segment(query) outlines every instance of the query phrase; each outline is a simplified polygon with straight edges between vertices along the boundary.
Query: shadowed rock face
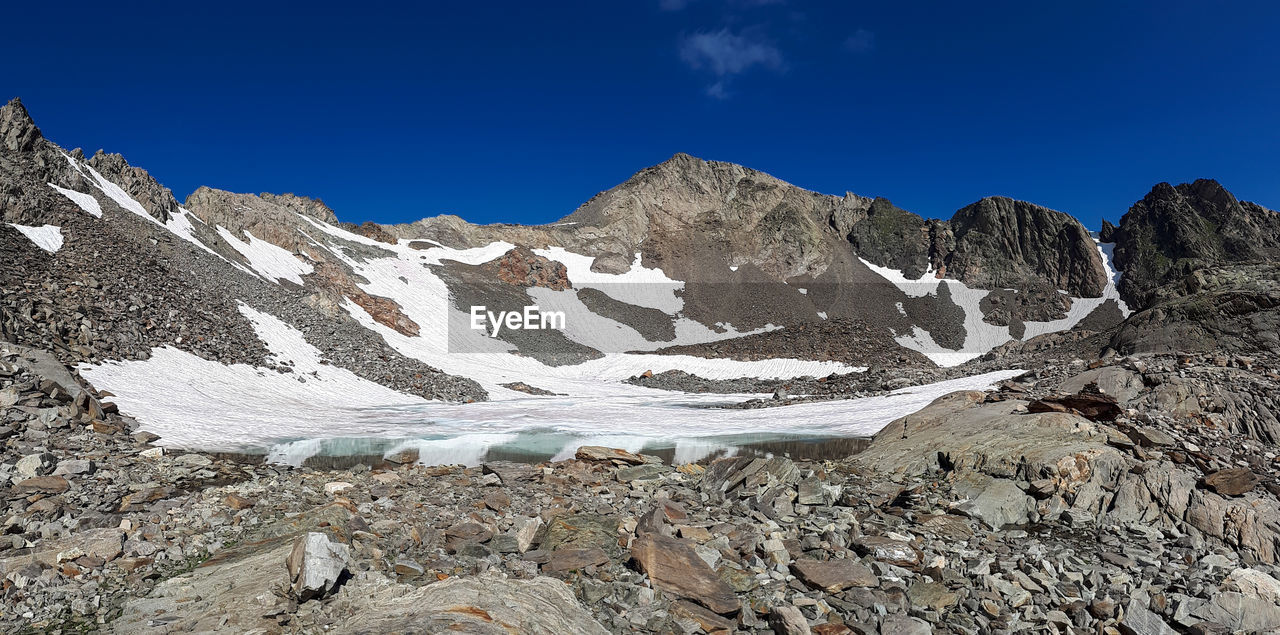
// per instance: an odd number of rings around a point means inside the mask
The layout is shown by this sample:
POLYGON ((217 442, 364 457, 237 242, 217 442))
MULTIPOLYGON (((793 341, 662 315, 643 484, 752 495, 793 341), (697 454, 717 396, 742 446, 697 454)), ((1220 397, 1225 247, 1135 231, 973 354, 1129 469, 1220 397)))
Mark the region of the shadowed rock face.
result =
POLYGON ((1075 218, 1037 205, 1004 197, 987 197, 958 211, 949 222, 955 238, 955 251, 944 258, 947 275, 981 288, 1004 288, 1038 279, 1048 281, 1054 289, 1064 289, 1079 297, 1099 297, 1106 286, 1107 278, 1100 254, 1087 230, 1075 218))
POLYGON ((1148 293, 1150 307, 1134 315, 1123 323, 1112 339, 1111 348, 1126 354, 1173 352, 1228 352, 1248 354, 1266 350, 1280 355, 1280 264, 1261 264, 1211 267, 1194 271, 1181 280, 1154 289, 1148 293))
POLYGON ((1273 260, 1280 258, 1280 214, 1253 203, 1239 201, 1215 180, 1202 179, 1189 184, 1172 185, 1160 182, 1122 217, 1119 227, 1110 232, 1114 240, 1116 265, 1123 273, 1119 288, 1126 302, 1144 309, 1154 301, 1153 292, 1157 287, 1175 281, 1197 269, 1218 264, 1273 260))

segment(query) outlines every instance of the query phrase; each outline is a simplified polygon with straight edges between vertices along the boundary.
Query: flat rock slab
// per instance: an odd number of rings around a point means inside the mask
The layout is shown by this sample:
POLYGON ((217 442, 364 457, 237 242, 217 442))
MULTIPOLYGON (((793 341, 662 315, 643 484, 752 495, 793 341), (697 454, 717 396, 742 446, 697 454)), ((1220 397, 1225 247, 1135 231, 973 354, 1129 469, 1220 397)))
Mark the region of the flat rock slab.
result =
POLYGON ((1205 485, 1219 495, 1230 496, 1240 496, 1253 490, 1259 482, 1259 478, 1250 470, 1246 468, 1230 468, 1217 471, 1207 476, 1204 480, 1205 485))
POLYGON ((606 461, 634 465, 646 463, 645 457, 621 449, 598 446, 583 446, 578 448, 575 454, 575 459, 586 461, 606 461))
POLYGON ((845 558, 828 560, 798 559, 790 566, 795 575, 811 587, 824 590, 829 593, 837 593, 851 587, 875 587, 879 580, 869 568, 857 561, 845 558))
POLYGON ((673 469, 659 464, 644 464, 621 468, 615 473, 615 477, 619 482, 628 483, 635 481, 656 479, 673 469))
POLYGON ((328 632, 337 634, 374 633, 430 633, 455 632, 482 635, 509 635, 513 633, 551 633, 569 635, 601 635, 608 633, 577 600, 564 582, 546 577, 523 580, 504 579, 494 576, 482 576, 475 578, 452 578, 404 592, 403 587, 384 587, 363 595, 351 617, 328 632))
POLYGON ((918 549, 909 543, 879 536, 867 536, 856 539, 854 544, 855 548, 860 554, 869 556, 881 562, 909 568, 918 566, 922 560, 922 554, 918 549))
POLYGON ((552 552, 547 562, 543 567, 544 571, 554 573, 562 573, 586 569, 588 567, 606 565, 609 561, 609 557, 603 550, 597 547, 583 549, 558 549, 552 552))
POLYGON ((4 574, 34 563, 38 563, 48 567, 56 567, 59 563, 59 555, 79 551, 88 556, 100 558, 106 562, 110 562, 121 555, 125 532, 117 528, 101 528, 88 530, 55 540, 42 541, 26 554, 0 559, 0 578, 4 574))
POLYGON ((69 489, 69 482, 61 476, 36 476, 19 481, 14 487, 15 492, 21 494, 30 494, 34 493, 49 494, 57 494, 65 492, 69 489))
POLYGON ((569 548, 578 549, 600 548, 612 557, 620 555, 621 549, 618 543, 619 537, 618 532, 619 522, 617 517, 594 514, 575 514, 556 517, 549 522, 541 548, 550 551, 569 548))
POLYGON ((250 556, 233 560, 220 560, 160 583, 145 597, 126 601, 120 617, 109 625, 114 632, 124 634, 174 632, 277 632, 280 626, 275 619, 267 616, 287 609, 290 601, 276 593, 290 583, 286 560, 292 548, 287 542, 263 550, 250 556))
POLYGON ((1108 422, 1113 421, 1123 413, 1115 398, 1106 395, 1096 394, 1080 393, 1073 395, 1047 398, 1030 402, 1027 406, 1028 413, 1055 412, 1069 412, 1077 414, 1091 421, 1097 421, 1108 422))
POLYGON ((732 590, 696 552, 692 541, 651 533, 639 537, 634 541, 630 556, 649 577, 656 588, 672 595, 694 601, 716 613, 725 615, 737 612, 741 603, 732 590))

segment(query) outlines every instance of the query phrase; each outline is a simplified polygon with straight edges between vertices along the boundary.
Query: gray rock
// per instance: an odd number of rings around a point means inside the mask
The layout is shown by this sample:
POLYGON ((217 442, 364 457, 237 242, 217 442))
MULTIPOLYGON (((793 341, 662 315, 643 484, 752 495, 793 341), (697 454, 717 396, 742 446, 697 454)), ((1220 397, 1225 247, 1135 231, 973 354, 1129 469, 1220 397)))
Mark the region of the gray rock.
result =
POLYGON ((881 635, 930 635, 934 632, 930 624, 919 618, 903 615, 887 615, 881 620, 880 631, 881 635))
POLYGON ((48 453, 41 453, 26 456, 16 462, 15 467, 15 480, 50 474, 54 469, 57 463, 56 457, 48 453))
POLYGON ((406 592, 400 588, 381 587, 362 595, 357 609, 328 632, 339 634, 409 632, 460 632, 481 635, 508 635, 512 633, 553 633, 569 635, 602 635, 608 632, 576 599, 564 582, 549 577, 539 577, 528 580, 513 580, 488 575, 474 578, 451 578, 406 592))
POLYGON ((1162 619, 1145 606, 1145 602, 1136 598, 1129 602, 1125 609, 1124 616, 1119 620, 1118 627, 1127 635, 1176 635, 1177 631, 1172 628, 1162 619))
POLYGON ((350 557, 350 548, 346 545, 331 541, 324 532, 308 532, 295 540, 287 561, 287 565, 292 581, 292 589, 300 602, 323 597, 337 588, 347 570, 347 563, 350 557))
POLYGON ((769 623, 776 633, 784 635, 810 635, 812 631, 807 620, 799 608, 791 605, 782 605, 771 608, 769 616, 769 623))
POLYGON ((52 474, 58 476, 88 474, 92 474, 96 468, 93 460, 74 459, 68 460, 60 461, 52 474))

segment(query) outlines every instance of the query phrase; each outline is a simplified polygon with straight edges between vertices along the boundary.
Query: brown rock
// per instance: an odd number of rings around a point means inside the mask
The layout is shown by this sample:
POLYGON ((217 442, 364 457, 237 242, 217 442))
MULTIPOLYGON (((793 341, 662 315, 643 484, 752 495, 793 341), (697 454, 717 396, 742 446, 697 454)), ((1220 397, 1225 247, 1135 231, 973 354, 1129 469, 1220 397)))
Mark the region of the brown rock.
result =
POLYGON ((48 494, 57 494, 65 492, 69 487, 68 481, 64 478, 60 476, 38 476, 25 479, 19 482, 15 486, 15 491, 22 494, 31 494, 35 493, 48 494))
POLYGON ((501 512, 510 507, 512 501, 510 497, 506 492, 500 491, 496 491, 485 496, 484 501, 485 506, 494 511, 501 512))
POLYGON ((148 557, 132 557, 122 559, 117 562, 117 566, 123 571, 127 573, 131 572, 143 567, 151 565, 155 559, 148 557))
POLYGON ((651 533, 636 538, 631 550, 631 557, 648 576, 656 588, 672 595, 694 601, 716 613, 726 615, 739 611, 740 603, 733 590, 695 553, 692 542, 658 534, 651 533))
POLYGON ((848 626, 838 623, 825 623, 812 626, 811 630, 814 635, 850 635, 854 632, 848 626))
POLYGON ((585 569, 590 566, 602 566, 609 563, 608 555, 601 549, 597 547, 582 549, 558 549, 552 552, 547 562, 544 566, 544 572, 560 573, 585 569))
POLYGON ((578 460, 587 461, 608 461, 619 462, 632 465, 637 465, 645 463, 644 458, 625 450, 600 446, 582 446, 577 449, 575 456, 578 460))
POLYGON ((511 284, 526 287, 543 287, 555 290, 565 290, 571 286, 565 265, 536 254, 526 247, 515 247, 507 252, 496 261, 488 263, 482 267, 491 270, 496 269, 496 275, 499 280, 511 284))
POLYGON ((1108 422, 1113 421, 1123 413, 1115 398, 1107 395, 1083 392, 1075 395, 1048 398, 1034 401, 1027 405, 1027 411, 1031 413, 1052 412, 1072 412, 1092 421, 1099 422, 1108 422))
POLYGON ((835 559, 824 561, 806 558, 797 560, 790 566, 796 576, 812 588, 824 590, 828 593, 837 593, 851 587, 877 587, 878 579, 869 568, 852 559, 835 559))
POLYGON ((138 511, 142 509, 142 505, 164 499, 172 496, 175 492, 174 488, 169 486, 164 486, 160 487, 152 487, 143 489, 128 495, 122 500, 119 511, 138 511))
POLYGON ((696 622, 708 633, 730 633, 734 631, 734 622, 703 607, 685 600, 677 600, 673 605, 671 610, 675 616, 692 620, 696 622))
POLYGON ((1259 482, 1259 478, 1247 468, 1230 468, 1217 471, 1205 477, 1204 484, 1216 493, 1225 496, 1240 496, 1253 490, 1259 482))
POLYGON ((252 507, 256 504, 255 500, 250 499, 231 493, 224 498, 224 504, 228 507, 234 510, 242 510, 252 507))
POLYGON ((452 526, 445 531, 445 536, 476 540, 482 542, 488 539, 492 536, 492 532, 481 524, 472 522, 464 522, 452 526))

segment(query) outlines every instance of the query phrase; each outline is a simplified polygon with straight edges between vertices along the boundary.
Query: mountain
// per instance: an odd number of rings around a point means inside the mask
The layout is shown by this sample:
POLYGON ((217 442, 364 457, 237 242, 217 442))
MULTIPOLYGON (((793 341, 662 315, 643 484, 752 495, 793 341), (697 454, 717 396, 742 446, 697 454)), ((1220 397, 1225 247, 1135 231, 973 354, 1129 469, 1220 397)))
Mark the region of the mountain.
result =
POLYGON ((1270 261, 1280 258, 1280 214, 1253 203, 1240 201, 1215 180, 1200 179, 1192 183, 1173 186, 1167 183, 1159 183, 1141 200, 1134 204, 1122 218, 1118 227, 1108 233, 1108 238, 1115 242, 1115 260, 1124 275, 1119 286, 1124 298, 1136 307, 1144 307, 1154 300, 1152 293, 1157 287, 1174 281, 1200 268, 1224 264, 1270 261))
POLYGON ((1157 187, 1096 239, 1070 215, 1006 197, 981 198, 944 220, 923 218, 880 198, 816 194, 745 167, 678 154, 593 197, 558 223, 475 225, 447 215, 402 225, 348 224, 317 198, 200 188, 183 200, 120 155, 66 151, 45 138, 17 99, 0 109, 0 565, 3 631, 536 632, 1269 632, 1280 628, 1280 463, 1280 292, 1276 213, 1237 199, 1214 181, 1157 187), (560 314, 560 327, 520 329, 518 321, 560 314))
MULTIPOLYGON (((882 199, 813 193, 749 168, 679 154, 592 198, 556 224, 476 226, 447 215, 398 226, 344 225, 323 202, 290 195, 238 194, 202 187, 180 204, 168 189, 118 155, 67 153, 45 139, 17 100, 4 107, 6 222, 27 227, 57 226, 66 244, 52 257, 22 248, 43 267, 82 258, 84 240, 109 238, 121 246, 92 266, 102 277, 123 283, 139 276, 136 262, 111 260, 123 252, 154 257, 157 270, 129 290, 150 289, 173 332, 248 333, 252 326, 235 307, 245 303, 284 320, 335 363, 377 383, 393 377, 395 386, 423 396, 481 400, 502 381, 481 388, 442 369, 451 346, 498 350, 455 327, 472 304, 512 308, 535 301, 571 313, 575 327, 535 338, 515 330, 498 335, 503 349, 559 367, 620 352, 695 350, 717 357, 707 343, 756 333, 732 354, 742 359, 785 354, 776 344, 809 351, 842 332, 840 328, 811 328, 824 321, 876 325, 859 333, 843 364, 883 363, 883 350, 903 364, 923 364, 921 356, 951 364, 981 355, 1000 343, 1076 324, 1096 310, 1118 320, 1121 313, 1107 292, 1109 276, 1095 242, 1075 218, 1028 203, 994 196, 962 208, 948 221, 925 220, 882 199), (481 265, 502 254, 567 263, 567 287, 549 290, 501 277, 481 265), (435 304, 427 308, 420 290, 375 279, 412 260, 419 263, 435 304), (364 328, 348 302, 378 325, 407 338, 434 339, 430 355, 364 328), (196 294, 202 311, 185 311, 196 294), (762 335, 781 328, 787 338, 762 335)), ((213 359, 270 366, 259 345, 210 349, 210 338, 151 337, 139 334, 119 343, 90 346, 89 362, 111 359, 113 346, 127 358, 142 357, 161 343, 213 359)))

